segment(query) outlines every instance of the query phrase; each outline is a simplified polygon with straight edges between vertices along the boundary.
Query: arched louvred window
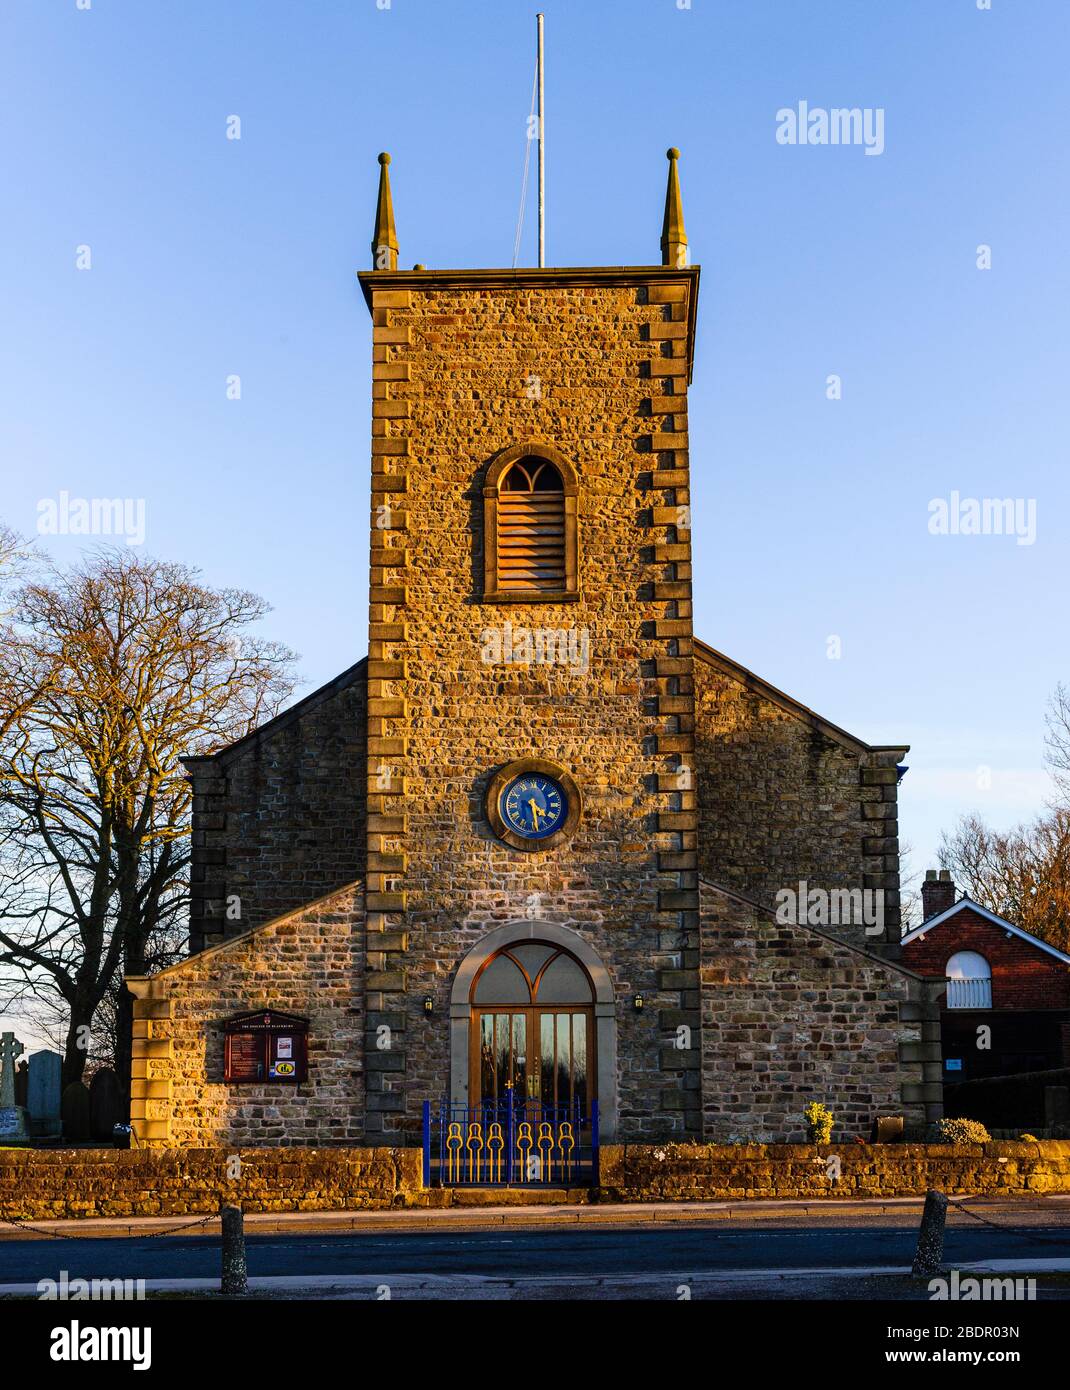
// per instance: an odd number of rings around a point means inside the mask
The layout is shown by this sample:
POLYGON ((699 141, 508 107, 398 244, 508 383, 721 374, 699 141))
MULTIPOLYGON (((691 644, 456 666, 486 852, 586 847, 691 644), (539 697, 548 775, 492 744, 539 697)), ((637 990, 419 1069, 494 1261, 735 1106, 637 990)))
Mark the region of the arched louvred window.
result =
POLYGON ((554 464, 531 456, 513 463, 502 481, 499 491, 498 522, 498 581, 500 590, 562 591, 565 587, 565 519, 563 482, 554 464))
POLYGON ((485 509, 485 598, 498 601, 542 599, 549 602, 578 596, 577 519, 577 489, 574 471, 559 453, 548 446, 535 444, 511 448, 499 456, 489 471, 484 489, 485 509))

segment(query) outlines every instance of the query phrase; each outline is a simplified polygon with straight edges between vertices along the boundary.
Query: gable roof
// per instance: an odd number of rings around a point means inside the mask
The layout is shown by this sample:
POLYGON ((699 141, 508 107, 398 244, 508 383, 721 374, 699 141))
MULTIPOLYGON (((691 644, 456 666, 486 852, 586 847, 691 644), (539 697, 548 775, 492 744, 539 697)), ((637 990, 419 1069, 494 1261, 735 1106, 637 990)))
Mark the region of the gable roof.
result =
POLYGON ((366 673, 367 657, 363 658, 325 684, 262 724, 258 725, 232 743, 211 753, 181 756, 179 760, 188 772, 199 770, 218 760, 224 764, 234 754, 261 740, 272 736, 299 720, 306 713, 316 708, 337 693, 351 686, 366 673))
MULTIPOLYGON (((696 637, 693 642, 695 657, 739 682, 742 686, 793 715, 831 740, 856 753, 896 753, 901 760, 909 751, 909 745, 899 744, 872 745, 834 724, 794 698, 696 637)), ((224 764, 235 753, 264 738, 274 735, 329 698, 365 676, 367 660, 365 656, 330 681, 230 744, 212 753, 184 756, 180 760, 188 772, 207 767, 216 759, 224 764)))
POLYGON ((903 936, 900 944, 905 945, 924 936, 927 932, 942 925, 963 910, 968 909, 988 922, 1022 939, 1065 964, 1070 965, 1070 956, 1004 918, 988 910, 968 897, 964 896, 951 907, 927 920, 903 936))
MULTIPOLYGON (((799 930, 821 938, 832 945, 844 949, 892 972, 925 983, 931 983, 931 977, 924 975, 899 961, 807 922, 792 924, 799 930)), ((706 877, 700 873, 699 878, 700 887, 705 887, 752 910, 757 914, 775 922, 776 914, 773 908, 749 896, 706 877)))
POLYGON ((880 752, 895 752, 902 758, 909 750, 909 745, 872 745, 836 725, 727 656, 696 637, 694 643, 694 656, 739 682, 742 686, 797 717, 828 738, 857 753, 880 752))

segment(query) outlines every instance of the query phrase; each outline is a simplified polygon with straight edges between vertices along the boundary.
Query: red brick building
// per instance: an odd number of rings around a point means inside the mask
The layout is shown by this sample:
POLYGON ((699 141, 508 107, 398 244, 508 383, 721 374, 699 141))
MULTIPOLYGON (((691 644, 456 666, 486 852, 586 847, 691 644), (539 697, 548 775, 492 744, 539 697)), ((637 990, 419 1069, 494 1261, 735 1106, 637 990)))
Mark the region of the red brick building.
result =
POLYGON ((925 977, 943 977, 947 987, 940 1001, 942 1049, 945 1084, 981 1078, 1045 1070, 1070 1065, 1070 956, 964 896, 955 901, 955 886, 948 871, 928 871, 922 890, 924 921, 905 935, 902 942, 902 964, 925 977))

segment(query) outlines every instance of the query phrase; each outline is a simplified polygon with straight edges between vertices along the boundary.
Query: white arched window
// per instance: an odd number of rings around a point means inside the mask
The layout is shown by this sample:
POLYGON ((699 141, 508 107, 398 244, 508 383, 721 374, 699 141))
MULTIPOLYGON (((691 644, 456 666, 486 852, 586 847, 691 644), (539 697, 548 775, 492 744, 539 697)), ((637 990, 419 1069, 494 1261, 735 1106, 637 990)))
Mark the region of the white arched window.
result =
POLYGON ((987 960, 976 951, 959 951, 948 960, 945 971, 947 982, 947 1008, 986 1009, 991 1007, 991 971, 987 960))

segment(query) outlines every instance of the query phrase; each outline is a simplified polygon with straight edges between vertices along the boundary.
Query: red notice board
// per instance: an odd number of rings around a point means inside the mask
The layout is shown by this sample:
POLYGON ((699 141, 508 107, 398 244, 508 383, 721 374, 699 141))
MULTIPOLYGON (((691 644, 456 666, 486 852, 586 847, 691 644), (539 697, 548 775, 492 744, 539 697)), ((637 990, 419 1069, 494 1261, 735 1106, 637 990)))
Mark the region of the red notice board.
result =
POLYGON ((296 1084, 307 1080, 307 1049, 308 1019, 271 1010, 235 1015, 225 1023, 225 1048, 224 1081, 230 1084, 296 1084))

